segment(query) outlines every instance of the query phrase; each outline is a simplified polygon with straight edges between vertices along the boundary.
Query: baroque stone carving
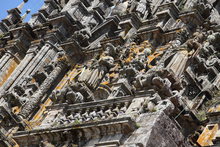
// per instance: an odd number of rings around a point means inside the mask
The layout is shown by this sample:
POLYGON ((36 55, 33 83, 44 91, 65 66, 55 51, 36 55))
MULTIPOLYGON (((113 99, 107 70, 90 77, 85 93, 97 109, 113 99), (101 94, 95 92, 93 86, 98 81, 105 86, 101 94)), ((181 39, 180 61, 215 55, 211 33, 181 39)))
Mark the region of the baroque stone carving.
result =
POLYGON ((219 142, 219 110, 218 101, 220 86, 219 22, 220 2, 213 0, 114 0, 45 0, 44 4, 37 13, 33 14, 28 24, 24 19, 30 10, 21 17, 22 7, 28 1, 24 0, 19 6, 8 11, 8 16, 0 22, 0 146, 20 146, 24 147, 51 146, 57 147, 72 146, 98 146, 102 147, 115 146, 135 146, 152 147, 157 146, 180 147, 189 147, 196 144, 200 146, 218 146, 219 142))

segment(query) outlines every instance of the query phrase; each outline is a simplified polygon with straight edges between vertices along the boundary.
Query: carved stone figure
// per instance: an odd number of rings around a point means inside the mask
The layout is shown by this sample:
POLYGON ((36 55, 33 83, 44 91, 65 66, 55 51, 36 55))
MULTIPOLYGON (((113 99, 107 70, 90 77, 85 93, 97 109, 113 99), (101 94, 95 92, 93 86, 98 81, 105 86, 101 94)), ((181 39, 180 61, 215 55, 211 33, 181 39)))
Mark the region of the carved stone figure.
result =
POLYGON ((102 79, 109 70, 113 67, 114 67, 114 57, 116 57, 116 48, 111 44, 107 44, 105 48, 105 50, 101 56, 99 60, 95 61, 90 67, 84 67, 84 68, 78 77, 78 81, 81 82, 85 82, 87 86, 93 89, 97 87, 100 83, 102 79))
MULTIPOLYGON (((177 52, 174 56, 170 62, 167 66, 166 68, 172 71, 177 75, 175 76, 180 76, 183 72, 185 69, 187 62, 189 58, 189 57, 194 56, 201 50, 203 41, 204 41, 205 37, 205 35, 201 32, 198 31, 193 34, 193 38, 188 40, 184 44, 180 46, 177 52)), ((187 35, 179 35, 180 37, 181 42, 183 42, 184 39, 185 41, 185 37, 182 37, 187 35)), ((182 33, 185 34, 187 33, 182 33)), ((183 32, 185 32, 184 30, 183 32)))
POLYGON ((0 147, 11 146, 33 147, 40 146, 50 147, 113 146, 146 146, 190 147, 186 139, 202 124, 207 126, 200 137, 197 133, 192 144, 199 144, 196 146, 219 146, 219 108, 216 104, 219 96, 220 84, 220 18, 220 0, 214 0, 46 0, 43 6, 37 13, 33 14, 31 20, 26 23, 22 21, 29 12, 21 16, 22 9, 25 1, 16 8, 9 10, 6 18, 0 21, 0 147), (213 103, 216 107, 208 110, 213 103))
POLYGON ((140 0, 137 5, 136 11, 139 15, 141 17, 144 19, 148 17, 148 15, 151 15, 150 1, 148 0, 140 0))
POLYGON ((152 84, 153 84, 155 85, 157 90, 160 92, 161 92, 162 95, 167 96, 169 97, 173 95, 172 92, 171 87, 171 83, 167 78, 163 79, 159 77, 154 77, 152 80, 152 84))
POLYGON ((78 42, 79 42, 80 46, 85 47, 89 45, 89 42, 88 41, 91 36, 91 32, 89 28, 86 28, 79 31, 76 31, 73 36, 74 39, 78 42))

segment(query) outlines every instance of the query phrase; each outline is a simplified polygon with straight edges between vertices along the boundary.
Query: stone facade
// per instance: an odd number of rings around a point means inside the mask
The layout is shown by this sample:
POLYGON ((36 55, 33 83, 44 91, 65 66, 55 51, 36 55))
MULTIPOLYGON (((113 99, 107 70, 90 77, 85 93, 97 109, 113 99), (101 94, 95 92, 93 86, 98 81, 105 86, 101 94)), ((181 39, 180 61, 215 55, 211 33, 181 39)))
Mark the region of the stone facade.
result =
POLYGON ((29 10, 21 17, 21 10, 27 0, 16 8, 9 10, 7 17, 0 22, 0 136, 0 146, 13 147, 113 147, 179 147, 202 146, 219 146, 219 121, 218 101, 220 86, 220 42, 220 23, 219 19, 220 5, 219 0, 46 0, 42 7, 27 23, 23 21, 29 10))

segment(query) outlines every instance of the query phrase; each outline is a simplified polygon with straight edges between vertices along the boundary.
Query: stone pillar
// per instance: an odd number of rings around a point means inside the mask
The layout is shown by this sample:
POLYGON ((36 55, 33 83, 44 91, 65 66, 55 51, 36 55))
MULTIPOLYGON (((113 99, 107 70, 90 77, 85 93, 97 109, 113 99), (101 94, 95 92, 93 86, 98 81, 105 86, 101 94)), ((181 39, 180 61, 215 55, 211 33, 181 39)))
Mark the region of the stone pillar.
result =
POLYGON ((43 47, 33 59, 29 63, 22 72, 17 78, 17 79, 10 88, 9 90, 10 90, 16 85, 21 84, 24 80, 24 78, 28 76, 32 76, 37 70, 39 70, 40 67, 43 67, 43 64, 48 63, 44 60, 48 59, 46 60, 50 61, 51 59, 47 57, 50 56, 55 56, 54 52, 55 52, 51 46, 52 45, 47 44, 46 43, 43 47))
POLYGON ((7 53, 5 53, 1 59, 0 62, 0 71, 2 68, 7 62, 11 57, 11 55, 7 53))
POLYGON ((35 94, 31 97, 29 101, 28 101, 24 104, 20 113, 20 114, 23 118, 27 118, 33 111, 38 105, 38 104, 45 94, 51 87, 58 77, 60 76, 61 72, 67 68, 67 64, 63 61, 58 61, 57 65, 53 71, 50 74, 47 78, 42 84, 41 86, 35 94))
POLYGON ((7 53, 3 56, 6 56, 4 60, 4 61, 1 62, 5 64, 1 64, 0 69, 0 86, 4 84, 5 80, 6 82, 7 80, 17 66, 18 65, 18 61, 15 60, 17 59, 13 59, 17 57, 14 57, 10 54, 7 53))
POLYGON ((10 76, 7 80, 7 82, 4 82, 0 89, 0 97, 1 97, 5 94, 5 90, 6 92, 13 84, 17 79, 18 81, 18 78, 27 66, 32 60, 35 56, 36 55, 36 51, 37 53, 40 47, 41 49, 42 44, 41 40, 40 42, 36 42, 36 44, 34 43, 28 51, 25 57, 24 58, 16 68, 17 69, 14 69, 10 76))
POLYGON ((24 69, 30 62, 32 58, 33 58, 35 54, 34 53, 30 53, 29 55, 28 53, 22 61, 21 64, 19 64, 15 70, 13 72, 10 77, 7 81, 8 82, 4 83, 0 89, 0 98, 4 93, 13 83, 21 73, 24 69))
POLYGON ((47 44, 45 44, 37 54, 33 51, 33 52, 27 54, 24 59, 23 59, 19 65, 12 74, 5 84, 4 83, 1 89, 0 96, 7 90, 12 90, 14 86, 15 86, 23 82, 26 76, 28 76, 33 75, 33 71, 35 71, 39 69, 39 67, 42 67, 43 61, 47 59, 45 58, 49 58, 47 57, 54 54, 52 52, 51 50, 51 46, 47 44))

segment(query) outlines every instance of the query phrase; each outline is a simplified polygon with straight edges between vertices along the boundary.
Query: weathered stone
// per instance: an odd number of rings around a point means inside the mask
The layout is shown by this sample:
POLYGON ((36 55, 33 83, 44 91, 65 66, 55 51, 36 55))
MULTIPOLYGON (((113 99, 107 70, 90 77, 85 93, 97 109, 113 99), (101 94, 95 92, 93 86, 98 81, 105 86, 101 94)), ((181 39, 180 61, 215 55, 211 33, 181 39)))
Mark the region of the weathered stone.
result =
POLYGON ((39 11, 33 15, 28 23, 22 22, 29 11, 20 17, 21 10, 26 0, 16 8, 8 10, 8 16, 0 22, 0 146, 23 146, 27 147, 34 146, 55 146, 59 147, 70 146, 88 146, 108 147, 117 146, 134 147, 138 146, 143 147, 188 147, 197 144, 203 146, 218 145, 219 139, 219 128, 211 123, 219 123, 218 114, 218 100, 220 87, 219 20, 219 0, 111 0, 47 0, 39 11), (210 121, 200 137, 202 130, 200 124, 207 125, 205 112, 209 105, 213 105, 207 116, 210 121))

